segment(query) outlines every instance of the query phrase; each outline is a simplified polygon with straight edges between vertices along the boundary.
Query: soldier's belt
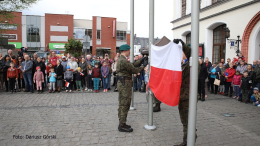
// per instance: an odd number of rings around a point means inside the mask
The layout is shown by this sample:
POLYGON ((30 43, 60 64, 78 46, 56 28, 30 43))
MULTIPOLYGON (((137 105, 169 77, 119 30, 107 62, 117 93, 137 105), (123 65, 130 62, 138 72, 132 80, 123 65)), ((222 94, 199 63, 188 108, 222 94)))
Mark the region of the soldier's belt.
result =
POLYGON ((189 88, 189 84, 183 84, 182 83, 181 88, 189 88))
POLYGON ((125 77, 123 76, 117 76, 117 78, 122 84, 123 86, 125 83, 125 77))

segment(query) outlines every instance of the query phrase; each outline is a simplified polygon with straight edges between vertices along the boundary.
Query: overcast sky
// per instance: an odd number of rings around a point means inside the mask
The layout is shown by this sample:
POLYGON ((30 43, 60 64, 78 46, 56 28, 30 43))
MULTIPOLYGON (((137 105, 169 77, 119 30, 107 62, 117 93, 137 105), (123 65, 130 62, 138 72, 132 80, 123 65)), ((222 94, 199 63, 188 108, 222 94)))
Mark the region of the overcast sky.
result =
MULTIPOLYGON (((64 14, 68 13, 74 15, 74 19, 92 19, 92 16, 113 17, 117 18, 117 21, 128 22, 128 28, 130 31, 130 0, 70 0, 42 0, 36 3, 30 7, 29 10, 24 10, 22 15, 44 15, 44 13, 49 13, 64 14)), ((173 17, 173 0, 155 0, 155 32, 154 36, 160 38, 163 36, 165 36, 172 40, 173 38, 172 30, 173 26, 170 22, 172 21, 173 17)), ((139 37, 149 37, 149 0, 135 0, 135 34, 139 37)))

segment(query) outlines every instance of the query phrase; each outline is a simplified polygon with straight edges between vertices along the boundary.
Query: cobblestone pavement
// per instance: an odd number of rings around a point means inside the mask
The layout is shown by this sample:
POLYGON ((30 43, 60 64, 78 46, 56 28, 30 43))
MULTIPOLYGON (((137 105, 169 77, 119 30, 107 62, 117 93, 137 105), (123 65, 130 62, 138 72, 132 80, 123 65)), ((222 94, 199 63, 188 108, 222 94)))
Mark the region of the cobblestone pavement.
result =
MULTIPOLYGON (((147 146, 157 145, 166 146, 176 144, 182 142, 182 126, 179 116, 177 107, 170 107, 163 104, 162 111, 158 113, 154 113, 154 125, 158 128, 154 131, 148 131, 143 128, 147 121, 147 105, 144 93, 135 92, 135 106, 137 110, 129 112, 127 123, 133 127, 134 133, 121 133, 117 131, 118 121, 117 115, 118 101, 117 93, 111 91, 107 93, 64 93, 66 92, 52 94, 45 92, 43 94, 17 93, 15 94, 0 92, 0 146, 11 145, 53 145, 65 146, 67 145, 74 146, 79 145, 122 146, 126 145, 147 146), (51 138, 55 135, 56 139, 44 139, 43 135, 47 135, 51 138)), ((196 145, 211 146, 225 145, 228 146, 246 146, 259 145, 260 141, 260 108, 252 106, 252 104, 244 104, 227 97, 212 94, 203 102, 198 102, 197 128, 198 137, 196 145), (222 116, 229 113, 230 117, 222 116)))

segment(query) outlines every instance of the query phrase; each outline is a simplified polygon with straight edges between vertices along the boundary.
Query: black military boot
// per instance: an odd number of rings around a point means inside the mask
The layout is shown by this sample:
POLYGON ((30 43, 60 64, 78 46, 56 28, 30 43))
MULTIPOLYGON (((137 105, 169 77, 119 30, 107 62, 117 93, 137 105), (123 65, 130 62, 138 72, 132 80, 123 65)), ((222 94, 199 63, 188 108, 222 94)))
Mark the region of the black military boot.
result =
POLYGON ((153 112, 160 112, 161 111, 160 104, 161 103, 156 103, 155 107, 153 107, 153 112))
POLYGON ((175 146, 187 146, 187 142, 185 140, 184 142, 178 145, 172 145, 175 146))
POLYGON ((120 132, 133 132, 133 128, 132 130, 131 126, 127 125, 124 123, 123 124, 119 124, 118 129, 120 132))

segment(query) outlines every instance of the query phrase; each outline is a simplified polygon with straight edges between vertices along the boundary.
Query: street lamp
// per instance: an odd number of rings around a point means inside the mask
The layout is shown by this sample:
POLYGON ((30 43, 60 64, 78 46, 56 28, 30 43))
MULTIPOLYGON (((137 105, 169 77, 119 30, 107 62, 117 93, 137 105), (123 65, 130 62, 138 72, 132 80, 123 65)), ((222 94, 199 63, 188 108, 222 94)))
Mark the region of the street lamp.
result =
POLYGON ((229 39, 230 35, 230 29, 229 31, 228 27, 226 27, 225 34, 226 39, 228 40, 231 45, 231 47, 235 46, 236 43, 237 45, 237 51, 236 52, 238 57, 240 52, 239 49, 239 43, 243 42, 239 39, 240 37, 238 34, 237 39, 238 40, 234 39, 229 39))
POLYGON ((77 33, 73 33, 73 43, 74 55, 75 57, 75 34, 77 33))

